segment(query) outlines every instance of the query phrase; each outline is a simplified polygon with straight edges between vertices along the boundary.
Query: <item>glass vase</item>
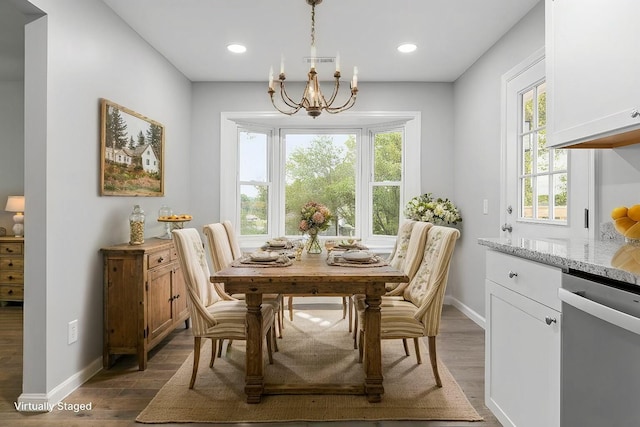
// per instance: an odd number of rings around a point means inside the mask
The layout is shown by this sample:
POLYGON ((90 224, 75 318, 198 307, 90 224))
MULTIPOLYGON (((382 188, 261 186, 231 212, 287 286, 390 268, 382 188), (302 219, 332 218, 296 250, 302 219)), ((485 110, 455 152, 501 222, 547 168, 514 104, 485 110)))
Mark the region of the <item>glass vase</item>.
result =
POLYGON ((312 229, 311 228, 308 232, 310 237, 307 247, 307 253, 312 254, 318 254, 322 253, 322 248, 320 245, 318 237, 318 230, 312 229))

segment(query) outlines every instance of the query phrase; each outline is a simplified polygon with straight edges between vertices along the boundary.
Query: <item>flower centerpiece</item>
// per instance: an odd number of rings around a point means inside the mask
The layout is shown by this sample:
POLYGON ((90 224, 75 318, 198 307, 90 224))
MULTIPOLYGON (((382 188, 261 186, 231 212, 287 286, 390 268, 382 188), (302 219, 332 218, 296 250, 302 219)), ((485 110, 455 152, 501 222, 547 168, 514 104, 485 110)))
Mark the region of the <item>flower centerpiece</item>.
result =
POLYGON ((321 253, 322 249, 318 240, 318 232, 326 230, 329 226, 329 223, 333 216, 330 211, 325 205, 312 201, 307 203, 301 208, 300 217, 299 230, 305 233, 309 233, 310 239, 307 249, 307 253, 321 253))
POLYGON ((448 198, 440 198, 434 199, 431 193, 427 193, 420 196, 415 197, 408 202, 405 208, 405 216, 409 219, 443 225, 450 224, 456 224, 463 220, 456 206, 448 198))

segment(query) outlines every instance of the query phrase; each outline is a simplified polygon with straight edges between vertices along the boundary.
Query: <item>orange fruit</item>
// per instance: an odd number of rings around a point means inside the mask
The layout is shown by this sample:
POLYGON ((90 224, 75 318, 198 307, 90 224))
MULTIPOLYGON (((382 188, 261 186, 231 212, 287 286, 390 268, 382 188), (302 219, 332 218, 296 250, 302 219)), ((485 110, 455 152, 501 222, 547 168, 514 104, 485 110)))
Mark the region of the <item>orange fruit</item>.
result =
POLYGON ((638 204, 631 206, 628 210, 627 215, 628 217, 635 221, 640 221, 640 204, 638 204))
POLYGON ((628 212, 628 211, 627 207, 623 206, 622 206, 614 208, 611 212, 611 218, 615 220, 619 218, 626 217, 628 212))

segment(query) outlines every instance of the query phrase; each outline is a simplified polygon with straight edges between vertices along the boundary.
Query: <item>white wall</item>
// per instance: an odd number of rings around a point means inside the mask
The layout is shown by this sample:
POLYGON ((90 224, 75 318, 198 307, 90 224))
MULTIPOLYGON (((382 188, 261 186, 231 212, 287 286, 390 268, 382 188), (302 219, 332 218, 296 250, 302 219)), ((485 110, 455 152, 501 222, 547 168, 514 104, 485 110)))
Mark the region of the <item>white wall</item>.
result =
POLYGON ((98 0, 32 0, 47 16, 29 24, 26 31, 25 112, 25 194, 28 206, 35 211, 26 215, 24 386, 23 396, 55 400, 65 394, 65 387, 73 377, 101 366, 102 344, 102 261, 99 249, 104 246, 128 241, 128 216, 134 204, 140 204, 148 213, 146 237, 162 234, 162 226, 154 220, 160 206, 165 203, 181 211, 189 211, 189 157, 191 89, 189 81, 98 0), (107 98, 162 123, 166 129, 165 198, 99 197, 99 98, 107 98), (79 341, 67 345, 67 324, 74 319, 79 319, 79 341))
POLYGON ((454 160, 455 164, 454 177, 455 190, 453 199, 458 205, 463 216, 462 236, 458 243, 452 264, 449 285, 450 295, 474 316, 476 321, 483 322, 485 313, 484 305, 485 247, 476 244, 479 237, 499 237, 499 214, 501 143, 500 112, 501 76, 506 72, 544 45, 544 2, 540 2, 517 24, 460 77, 454 84, 454 160), (490 201, 488 215, 482 215, 483 199, 490 201))
MULTIPOLYGON (((351 111, 422 111, 421 132, 422 192, 433 192, 444 197, 453 197, 453 85, 449 83, 377 83, 366 82, 360 83, 357 104, 351 111)), ((220 148, 220 112, 258 111, 272 111, 273 109, 266 91, 266 83, 194 83, 192 112, 193 122, 193 135, 191 155, 191 178, 194 183, 206 183, 204 188, 195 184, 191 190, 192 205, 195 218, 193 222, 197 226, 219 220, 219 187, 220 181, 218 163, 220 148)), ((288 90, 291 95, 301 93, 302 87, 294 87, 288 90)), ((314 125, 314 119, 309 117, 309 124, 314 125)), ((321 123, 322 115, 316 121, 321 123)))

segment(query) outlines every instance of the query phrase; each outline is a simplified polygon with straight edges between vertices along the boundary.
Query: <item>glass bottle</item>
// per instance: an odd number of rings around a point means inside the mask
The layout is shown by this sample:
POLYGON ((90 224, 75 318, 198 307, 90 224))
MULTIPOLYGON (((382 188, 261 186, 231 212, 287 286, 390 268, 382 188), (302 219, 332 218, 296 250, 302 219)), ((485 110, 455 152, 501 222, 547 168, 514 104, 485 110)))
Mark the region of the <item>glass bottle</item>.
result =
MULTIPOLYGON (((166 205, 162 205, 158 212, 158 219, 166 219, 173 214, 172 209, 166 205)), ((172 239, 171 228, 171 223, 167 222, 164 222, 165 231, 163 235, 158 238, 168 240, 172 239)))
POLYGON ((145 214, 140 205, 135 205, 133 210, 129 217, 130 231, 130 245, 138 245, 144 243, 144 232, 145 214))

